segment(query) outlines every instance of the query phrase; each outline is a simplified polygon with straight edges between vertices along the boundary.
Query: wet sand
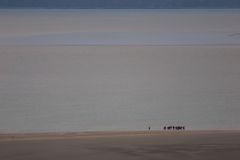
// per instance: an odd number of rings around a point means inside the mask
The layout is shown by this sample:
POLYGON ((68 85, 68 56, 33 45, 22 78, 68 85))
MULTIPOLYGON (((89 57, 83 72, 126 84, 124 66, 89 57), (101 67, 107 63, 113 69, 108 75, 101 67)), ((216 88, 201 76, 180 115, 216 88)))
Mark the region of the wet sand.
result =
POLYGON ((138 132, 93 132, 71 133, 57 133, 25 134, 0 134, 0 160, 25 160, 32 159, 36 160, 40 159, 49 160, 66 160, 64 159, 73 160, 82 159, 86 160, 101 159, 105 160, 110 159, 120 160, 121 159, 127 160, 142 159, 154 160, 155 159, 172 160, 176 159, 181 160, 193 160, 197 159, 212 160, 223 160, 227 159, 236 160, 240 158, 240 131, 194 131, 172 132, 153 131, 149 132, 140 131, 138 132))

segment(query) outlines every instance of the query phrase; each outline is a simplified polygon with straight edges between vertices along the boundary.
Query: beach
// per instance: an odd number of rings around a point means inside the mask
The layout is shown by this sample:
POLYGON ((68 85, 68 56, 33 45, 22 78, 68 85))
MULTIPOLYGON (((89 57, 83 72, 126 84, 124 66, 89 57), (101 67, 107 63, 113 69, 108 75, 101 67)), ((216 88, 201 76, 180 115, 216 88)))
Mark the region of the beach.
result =
POLYGON ((0 160, 91 160, 95 159, 107 160, 213 160, 240 159, 240 130, 239 106, 240 89, 239 85, 240 77, 240 31, 239 10, 103 10, 99 9, 90 10, 2 9, 0 13, 0 86, 0 160), (178 131, 161 131, 166 126, 186 126, 186 130, 178 131))
POLYGON ((20 134, 0 134, 0 159, 7 160, 26 160, 30 159, 61 160, 67 159, 69 160, 82 159, 86 160, 97 159, 105 159, 103 160, 111 159, 122 160, 120 159, 132 160, 136 159, 140 160, 144 159, 153 160, 157 159, 172 160, 176 159, 183 160, 193 160, 197 159, 212 160, 223 160, 227 159, 236 160, 240 158, 240 131, 225 131, 220 131, 149 131, 136 131, 126 132, 128 131, 120 132, 115 131, 113 132, 83 132, 79 133, 75 132, 69 133, 42 133, 20 134))

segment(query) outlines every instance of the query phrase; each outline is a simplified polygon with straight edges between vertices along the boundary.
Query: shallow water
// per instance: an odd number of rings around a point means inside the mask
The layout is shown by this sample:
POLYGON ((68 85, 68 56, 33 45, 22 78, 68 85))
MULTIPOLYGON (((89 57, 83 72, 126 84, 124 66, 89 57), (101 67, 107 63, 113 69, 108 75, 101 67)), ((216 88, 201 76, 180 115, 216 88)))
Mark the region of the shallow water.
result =
POLYGON ((0 44, 20 44, 75 45, 93 45, 100 44, 109 45, 114 45, 118 44, 123 45, 167 45, 165 44, 176 45, 203 44, 240 44, 240 10, 40 10, 30 10, 1 10, 0 13, 0 44))
POLYGON ((239 105, 240 89, 239 85, 240 77, 240 49, 238 45, 240 41, 240 12, 236 10, 118 10, 0 10, 0 132, 25 132, 58 131, 114 130, 145 130, 149 125, 154 129, 161 129, 163 125, 185 125, 190 129, 239 129, 240 120, 239 116, 240 110, 239 105))

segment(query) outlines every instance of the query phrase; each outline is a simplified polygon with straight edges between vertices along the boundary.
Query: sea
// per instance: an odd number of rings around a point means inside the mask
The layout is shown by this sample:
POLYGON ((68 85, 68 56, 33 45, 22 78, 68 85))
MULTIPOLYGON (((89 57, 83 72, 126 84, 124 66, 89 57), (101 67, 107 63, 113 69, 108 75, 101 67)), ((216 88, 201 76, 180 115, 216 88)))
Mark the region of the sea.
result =
POLYGON ((55 132, 111 131, 148 130, 148 126, 153 130, 162 130, 164 126, 185 126, 187 130, 205 130, 240 129, 240 9, 0 9, 0 133, 55 132))

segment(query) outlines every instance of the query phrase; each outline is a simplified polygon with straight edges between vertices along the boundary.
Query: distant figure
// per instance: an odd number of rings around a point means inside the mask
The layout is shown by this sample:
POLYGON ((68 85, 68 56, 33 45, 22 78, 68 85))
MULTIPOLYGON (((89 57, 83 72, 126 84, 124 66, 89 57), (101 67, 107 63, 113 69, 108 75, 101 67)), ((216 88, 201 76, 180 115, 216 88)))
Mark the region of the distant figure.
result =
POLYGON ((165 125, 163 129, 166 130, 167 128, 165 125))
POLYGON ((151 129, 150 125, 148 128, 149 132, 151 129))
POLYGON ((172 130, 174 128, 172 126, 168 126, 167 128, 168 130, 172 130))

